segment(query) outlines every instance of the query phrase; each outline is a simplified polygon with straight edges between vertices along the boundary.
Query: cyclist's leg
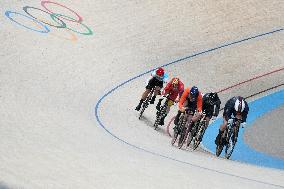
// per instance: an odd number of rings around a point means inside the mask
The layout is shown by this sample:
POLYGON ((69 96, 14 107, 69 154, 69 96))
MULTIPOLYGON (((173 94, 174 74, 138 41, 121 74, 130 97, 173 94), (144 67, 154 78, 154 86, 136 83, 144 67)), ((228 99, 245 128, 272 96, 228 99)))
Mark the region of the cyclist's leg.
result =
POLYGON ((180 129, 178 125, 180 117, 182 112, 179 110, 178 111, 178 112, 176 116, 175 115, 174 124, 174 128, 173 128, 175 132, 176 132, 180 133, 180 129))
POLYGON ((145 86, 146 89, 142 96, 142 99, 145 100, 146 99, 148 95, 155 86, 155 79, 153 78, 151 79, 150 79, 146 87, 145 86))
POLYGON ((223 134, 227 126, 228 122, 228 121, 224 115, 223 120, 223 124, 220 125, 219 132, 215 140, 215 144, 218 145, 219 145, 223 134))
POLYGON ((205 127, 206 130, 208 126, 210 121, 213 116, 214 111, 213 113, 214 110, 209 110, 205 109, 204 113, 205 111, 205 118, 206 122, 205 127))
POLYGON ((178 111, 178 112, 176 116, 175 117, 174 123, 176 127, 178 125, 179 119, 182 112, 179 110, 178 111))
POLYGON ((145 91, 144 91, 140 100, 139 103, 135 109, 135 110, 139 111, 144 100, 146 99, 152 88, 150 81, 149 81, 148 85, 146 87, 145 91))
POLYGON ((193 114, 189 115, 191 116, 190 120, 188 117, 188 124, 189 130, 191 133, 191 131, 193 124, 201 118, 201 115, 199 114, 193 114))
POLYGON ((145 100, 149 94, 151 90, 151 87, 150 89, 146 89, 142 95, 142 98, 140 99, 145 100))
POLYGON ((163 96, 158 100, 157 106, 156 104, 156 108, 159 112, 161 105, 162 102, 165 98, 163 96))
POLYGON ((201 115, 200 114, 196 114, 192 116, 192 122, 194 122, 198 121, 201 117, 201 115))
POLYGON ((206 130, 208 126, 210 121, 211 117, 210 117, 206 115, 205 119, 206 121, 205 128, 206 130))
POLYGON ((155 80, 154 85, 155 85, 155 89, 154 94, 150 102, 150 104, 154 104, 156 97, 156 96, 161 94, 161 90, 163 87, 163 81, 155 80))
POLYGON ((164 121, 170 110, 170 108, 174 102, 173 101, 169 99, 168 101, 167 108, 165 114, 161 119, 160 121, 160 125, 164 125, 164 121))

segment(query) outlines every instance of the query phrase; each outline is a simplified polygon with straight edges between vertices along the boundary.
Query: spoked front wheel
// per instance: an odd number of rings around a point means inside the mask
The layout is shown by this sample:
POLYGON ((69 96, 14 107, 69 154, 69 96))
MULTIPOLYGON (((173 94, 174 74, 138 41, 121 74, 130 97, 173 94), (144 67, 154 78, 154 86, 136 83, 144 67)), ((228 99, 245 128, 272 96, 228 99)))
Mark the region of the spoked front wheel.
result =
POLYGON ((158 112, 156 118, 154 125, 154 129, 156 130, 160 122, 161 116, 160 117, 160 112, 158 112))
POLYGON ((157 115, 156 118, 154 125, 154 129, 157 130, 158 125, 159 125, 162 118, 163 117, 165 116, 166 110, 167 107, 164 105, 159 112, 158 110, 156 114, 157 115))
POLYGON ((145 110, 149 105, 149 100, 150 102, 151 94, 149 98, 149 95, 144 102, 143 101, 142 107, 140 111, 140 114, 138 119, 140 120, 145 110))
POLYGON ((140 120, 146 108, 146 107, 143 102, 142 109, 140 111, 139 118, 138 119, 140 120))
POLYGON ((179 147, 178 145, 179 149, 181 149, 187 138, 188 133, 188 129, 184 127, 183 130, 183 131, 180 137, 179 142, 179 147))
POLYGON ((194 141, 193 142, 193 150, 194 150, 198 147, 202 140, 203 136, 205 132, 205 129, 203 125, 199 130, 196 136, 195 137, 194 141))
POLYGON ((187 147, 189 147, 189 145, 190 145, 193 138, 193 133, 192 132, 188 132, 187 141, 187 147))
POLYGON ((171 144, 174 145, 178 137, 178 132, 176 131, 174 131, 174 134, 172 139, 171 144))
POLYGON ((226 146, 225 151, 225 158, 229 159, 230 158, 232 154, 236 143, 234 135, 231 135, 229 141, 226 146))
POLYGON ((187 146, 188 148, 191 143, 194 137, 196 137, 196 131, 198 128, 198 124, 200 123, 194 123, 193 122, 191 131, 188 131, 187 144, 187 146))
POLYGON ((219 157, 223 149, 224 145, 222 144, 220 144, 216 146, 216 156, 219 157))

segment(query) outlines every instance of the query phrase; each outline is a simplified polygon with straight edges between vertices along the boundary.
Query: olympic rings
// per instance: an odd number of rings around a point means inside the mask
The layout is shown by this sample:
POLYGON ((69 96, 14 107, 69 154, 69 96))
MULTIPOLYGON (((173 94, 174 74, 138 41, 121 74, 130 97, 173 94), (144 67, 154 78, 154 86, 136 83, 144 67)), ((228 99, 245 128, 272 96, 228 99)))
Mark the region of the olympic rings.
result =
POLYGON ((83 35, 92 35, 93 31, 86 25, 82 23, 83 19, 80 15, 73 10, 59 3, 45 0, 41 0, 41 4, 44 9, 42 9, 30 6, 23 6, 23 11, 27 14, 25 15, 17 12, 7 11, 5 13, 6 16, 12 21, 23 27, 36 32, 43 33, 48 33, 51 31, 48 26, 53 27, 59 29, 67 29, 71 36, 71 38, 68 38, 53 34, 52 32, 52 35, 66 39, 73 41, 77 41, 77 37, 73 34, 75 33, 83 35), (57 13, 55 13, 46 7, 46 4, 54 4, 58 6, 62 7, 68 10, 73 13, 77 17, 75 18, 57 13), (20 15, 29 19, 33 21, 38 29, 35 29, 32 25, 32 27, 27 26, 17 21, 11 17, 11 14, 15 14, 20 15), (34 9, 44 13, 45 14, 49 15, 52 20, 53 21, 48 21, 45 19, 39 18, 29 12, 30 9, 34 9), (77 23, 82 26, 86 29, 86 32, 81 32, 73 28, 68 27, 67 24, 63 21, 70 21, 76 23, 77 23))
POLYGON ((6 11, 5 14, 10 20, 27 29, 37 32, 42 33, 46 33, 50 32, 49 28, 45 25, 37 20, 26 15, 19 13, 10 11, 6 11), (45 30, 37 30, 26 26, 18 22, 12 18, 11 18, 10 14, 12 14, 10 13, 20 15, 27 18, 32 20, 34 22, 40 25, 45 30))
MULTIPOLYGON (((75 20, 77 22, 82 22, 83 20, 83 18, 74 11, 71 9, 65 6, 55 2, 47 1, 42 1, 41 3, 42 7, 43 7, 48 11, 51 13, 55 13, 53 12, 46 7, 46 4, 49 3, 58 5, 67 9, 75 14, 78 18, 78 20, 75 20)), ((74 21, 74 19, 70 20, 66 19, 65 20, 71 21, 75 22, 74 21)))
MULTIPOLYGON (((27 14, 33 18, 43 23, 53 27, 60 28, 66 28, 66 24, 61 20, 59 18, 55 18, 60 21, 60 25, 59 26, 53 25, 49 23, 42 20, 40 20, 32 15, 28 12, 28 9, 33 9, 40 10, 40 11, 48 14, 49 16, 50 14, 50 13, 46 11, 35 7, 34 7, 27 6, 23 7, 23 9, 26 13, 27 14)), ((57 21, 56 23, 58 23, 57 21)))
MULTIPOLYGON (((68 29, 79 34, 86 35, 92 35, 93 33, 91 29, 87 26, 84 24, 80 22, 78 22, 79 24, 85 27, 88 31, 87 33, 82 33, 68 27, 65 28, 68 29)), ((56 20, 54 18, 58 17, 56 16, 65 17, 70 19, 74 19, 72 18, 71 17, 59 14, 53 13, 52 15, 51 13, 51 17, 56 23, 56 20)))

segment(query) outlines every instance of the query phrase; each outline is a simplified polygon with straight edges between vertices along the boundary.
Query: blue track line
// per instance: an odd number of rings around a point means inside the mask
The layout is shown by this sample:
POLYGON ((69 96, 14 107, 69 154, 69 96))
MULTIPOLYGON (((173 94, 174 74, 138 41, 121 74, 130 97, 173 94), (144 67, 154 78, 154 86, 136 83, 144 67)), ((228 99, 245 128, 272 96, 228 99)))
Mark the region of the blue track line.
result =
MULTIPOLYGON (((282 188, 284 188, 284 186, 274 184, 248 178, 216 170, 204 167, 194 164, 169 157, 161 154, 144 149, 129 143, 126 141, 118 137, 114 134, 110 132, 100 120, 99 111, 100 106, 103 100, 117 89, 130 82, 140 77, 153 71, 158 68, 154 68, 152 69, 127 80, 118 85, 109 91, 101 97, 98 101, 95 106, 95 116, 97 121, 102 128, 113 137, 120 141, 121 142, 126 144, 132 147, 145 152, 168 159, 178 162, 193 166, 201 169, 210 171, 224 175, 226 175, 245 180, 263 184, 277 187, 282 188)), ((275 30, 257 35, 240 40, 231 42, 206 50, 200 52, 171 62, 160 66, 160 67, 164 67, 181 62, 188 59, 201 55, 220 49, 237 44, 254 39, 263 37, 267 35, 273 34, 279 32, 283 32, 284 28, 280 28, 275 30)))

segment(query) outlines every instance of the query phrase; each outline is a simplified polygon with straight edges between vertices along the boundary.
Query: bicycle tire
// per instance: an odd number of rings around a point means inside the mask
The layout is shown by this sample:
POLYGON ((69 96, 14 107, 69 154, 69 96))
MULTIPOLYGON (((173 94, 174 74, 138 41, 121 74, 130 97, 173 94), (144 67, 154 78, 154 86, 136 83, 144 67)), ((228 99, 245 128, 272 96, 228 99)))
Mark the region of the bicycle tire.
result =
POLYGON ((187 121, 186 118, 187 120, 186 116, 183 115, 181 123, 182 125, 179 127, 182 129, 179 140, 179 144, 178 145, 179 149, 181 149, 186 139, 188 133, 187 133, 188 131, 186 130, 188 130, 185 126, 185 125, 187 121))
POLYGON ((174 132, 173 138, 172 139, 171 144, 174 145, 178 137, 178 132, 174 132))
POLYGON ((160 122, 162 117, 165 115, 167 107, 168 100, 166 100, 166 101, 162 107, 161 107, 160 111, 157 112, 156 121, 155 119, 154 128, 156 130, 160 122))
POLYGON ((230 158, 234 150, 234 149, 236 142, 236 138, 235 138, 237 130, 236 126, 234 126, 230 132, 228 136, 229 136, 229 139, 227 145, 226 143, 225 154, 225 158, 228 159, 230 158))
POLYGON ((187 136, 187 141, 186 139, 187 143, 186 145, 188 148, 191 143, 194 137, 193 138, 193 133, 188 131, 187 136))
POLYGON ((201 126, 200 125, 197 133, 193 142, 193 150, 194 150, 198 147, 202 140, 203 136, 205 132, 205 122, 203 122, 202 121, 201 126))
POLYGON ((188 132, 187 139, 187 147, 189 147, 189 146, 195 137, 199 126, 199 120, 197 123, 193 123, 192 126, 191 132, 188 132))
POLYGON ((216 146, 216 156, 219 157, 222 152, 224 145, 222 144, 220 144, 216 146))
POLYGON ((153 91, 151 91, 147 97, 143 102, 142 105, 142 110, 141 108, 140 113, 138 119, 140 120, 146 108, 148 107, 150 99, 152 98, 153 91))
POLYGON ((140 120, 146 108, 145 109, 144 103, 143 101, 142 108, 140 111, 140 113, 138 119, 140 120))

